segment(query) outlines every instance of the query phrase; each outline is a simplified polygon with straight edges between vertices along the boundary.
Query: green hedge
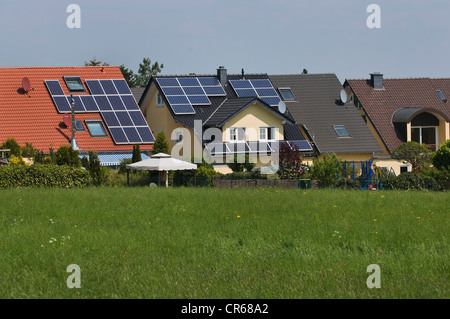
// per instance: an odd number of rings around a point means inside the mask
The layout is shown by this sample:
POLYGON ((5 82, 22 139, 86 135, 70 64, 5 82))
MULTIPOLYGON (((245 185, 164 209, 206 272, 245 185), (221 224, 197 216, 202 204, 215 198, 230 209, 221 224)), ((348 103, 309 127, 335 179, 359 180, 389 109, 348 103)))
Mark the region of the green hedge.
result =
POLYGON ((92 180, 89 172, 83 169, 66 166, 36 164, 29 166, 0 166, 0 188, 34 187, 61 187, 65 188, 74 187, 86 187, 91 185, 92 180))

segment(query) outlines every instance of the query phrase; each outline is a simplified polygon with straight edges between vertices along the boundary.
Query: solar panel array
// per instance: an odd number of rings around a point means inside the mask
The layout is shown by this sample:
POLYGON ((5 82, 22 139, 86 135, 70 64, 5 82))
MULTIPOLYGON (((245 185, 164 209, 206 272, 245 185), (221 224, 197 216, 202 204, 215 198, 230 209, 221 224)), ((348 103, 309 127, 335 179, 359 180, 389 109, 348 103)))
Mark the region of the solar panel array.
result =
POLYGON ((282 141, 280 142, 276 141, 272 142, 268 141, 255 141, 237 142, 233 143, 229 142, 221 143, 211 143, 205 144, 205 148, 209 151, 211 155, 226 155, 237 154, 250 153, 269 154, 278 150, 280 143, 286 143, 292 150, 303 151, 311 151, 312 148, 308 141, 304 140, 297 140, 295 141, 282 141))
POLYGON ((156 79, 168 102, 174 113, 178 115, 187 114, 195 114, 194 105, 211 105, 211 102, 208 97, 211 96, 227 96, 223 88, 217 78, 213 77, 174 77, 172 78, 158 78, 156 79))
MULTIPOLYGON (((90 91, 91 95, 73 95, 75 113, 92 112, 100 112, 107 127, 116 144, 129 144, 154 143, 154 138, 143 115, 132 94, 125 80, 121 79, 105 79, 100 80, 86 80, 86 84, 90 91)), ((60 113, 66 113, 71 112, 71 96, 65 95, 63 90, 58 80, 47 80, 45 82, 55 104, 60 113)))
POLYGON ((257 97, 272 106, 277 106, 281 100, 278 94, 269 79, 249 79, 247 80, 231 80, 229 81, 238 97, 257 97))

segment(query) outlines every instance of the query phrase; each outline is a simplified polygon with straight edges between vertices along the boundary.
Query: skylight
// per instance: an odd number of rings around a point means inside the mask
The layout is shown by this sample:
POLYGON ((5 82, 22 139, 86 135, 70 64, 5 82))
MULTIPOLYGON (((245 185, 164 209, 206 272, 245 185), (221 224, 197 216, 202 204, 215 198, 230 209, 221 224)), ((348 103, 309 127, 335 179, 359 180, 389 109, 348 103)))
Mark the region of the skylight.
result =
POLYGON ((287 101, 291 100, 295 100, 295 98, 290 88, 279 88, 278 90, 281 95, 283 99, 283 100, 287 101))
POLYGON ((64 76, 64 80, 70 92, 85 92, 85 89, 81 80, 79 76, 64 76))
POLYGON ((75 120, 75 127, 76 131, 80 132, 84 132, 86 131, 83 125, 81 120, 75 120))
POLYGON ((106 137, 107 135, 106 131, 101 121, 99 120, 85 120, 86 125, 92 137, 106 137))
POLYGON ((333 125, 333 128, 338 136, 339 137, 348 137, 350 136, 344 125, 333 125))
POLYGON ((436 90, 437 93, 439 97, 443 102, 447 102, 447 100, 443 94, 440 90, 436 90))

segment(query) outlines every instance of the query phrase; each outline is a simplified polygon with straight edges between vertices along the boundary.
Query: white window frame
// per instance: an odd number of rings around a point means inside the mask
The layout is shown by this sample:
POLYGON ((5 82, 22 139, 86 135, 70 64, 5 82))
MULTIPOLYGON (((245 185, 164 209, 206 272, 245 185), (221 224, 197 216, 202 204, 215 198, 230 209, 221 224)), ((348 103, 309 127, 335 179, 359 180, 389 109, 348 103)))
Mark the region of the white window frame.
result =
POLYGON ((160 107, 163 106, 164 106, 164 102, 162 94, 158 91, 156 94, 156 106, 160 107))
POLYGON ((267 127, 259 127, 259 140, 262 141, 273 141, 277 140, 276 137, 276 127, 274 126, 269 126, 267 127), (271 133, 271 137, 269 140, 269 128, 272 132, 271 133), (263 131, 264 133, 264 138, 263 135, 263 131))
POLYGON ((246 141, 246 128, 244 127, 232 127, 228 129, 228 139, 229 141, 234 143, 246 141), (244 134, 243 139, 244 140, 239 140, 239 129, 242 129, 244 134), (236 138, 232 139, 232 136, 236 138))
POLYGON ((436 126, 411 126, 411 142, 412 140, 412 130, 415 129, 419 129, 419 136, 420 144, 423 144, 422 137, 423 136, 422 129, 425 128, 434 128, 435 130, 435 141, 434 145, 438 146, 438 127, 436 126))

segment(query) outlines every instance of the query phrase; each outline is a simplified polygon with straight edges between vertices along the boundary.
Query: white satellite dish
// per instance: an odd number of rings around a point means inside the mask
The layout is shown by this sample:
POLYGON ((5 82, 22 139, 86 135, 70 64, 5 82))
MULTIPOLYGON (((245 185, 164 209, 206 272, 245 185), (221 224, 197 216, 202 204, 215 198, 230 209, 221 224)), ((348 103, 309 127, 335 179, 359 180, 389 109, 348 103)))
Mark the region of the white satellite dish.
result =
POLYGON ((284 114, 286 111, 286 105, 284 101, 280 101, 278 104, 278 109, 280 113, 284 114))
POLYGON ((342 103, 346 103, 348 100, 348 96, 346 91, 344 90, 346 89, 342 89, 340 92, 340 98, 342 102, 342 103))

